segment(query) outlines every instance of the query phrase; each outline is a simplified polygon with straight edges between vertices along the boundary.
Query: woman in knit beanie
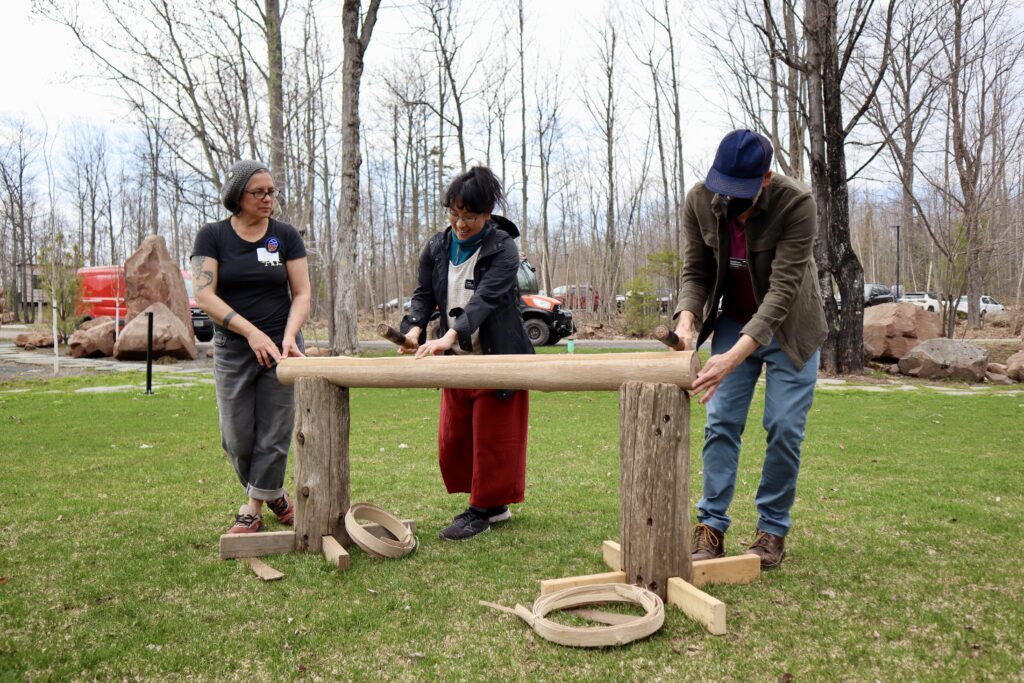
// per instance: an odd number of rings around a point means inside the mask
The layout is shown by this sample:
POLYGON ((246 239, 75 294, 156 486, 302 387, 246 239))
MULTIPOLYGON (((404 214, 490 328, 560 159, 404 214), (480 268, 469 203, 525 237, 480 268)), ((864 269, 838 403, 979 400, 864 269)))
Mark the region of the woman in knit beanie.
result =
MULTIPOLYGON (((434 354, 534 354, 519 307, 518 273, 520 258, 514 239, 520 234, 514 223, 491 212, 505 201, 501 182, 487 167, 475 167, 453 179, 441 199, 451 227, 431 237, 420 256, 418 284, 412 296, 410 312, 402 321, 401 330, 411 345, 417 345, 416 358, 434 354), (436 307, 440 310, 438 339, 427 341, 425 329, 436 307)), ((438 534, 445 540, 466 540, 489 530, 491 525, 511 519, 509 504, 524 501, 529 400, 527 391, 497 391, 486 389, 443 389, 438 430, 439 459, 443 481, 449 493, 469 493, 469 507, 438 534)))
POLYGON ((249 500, 241 506, 229 533, 253 533, 263 529, 262 507, 265 501, 281 523, 291 525, 295 509, 283 485, 293 425, 293 388, 277 382, 276 363, 283 357, 305 355, 301 331, 309 310, 311 292, 306 251, 297 229, 271 217, 277 191, 270 170, 259 161, 245 160, 235 163, 225 176, 220 199, 232 216, 201 227, 190 258, 196 300, 214 322, 214 370, 222 443, 249 500))

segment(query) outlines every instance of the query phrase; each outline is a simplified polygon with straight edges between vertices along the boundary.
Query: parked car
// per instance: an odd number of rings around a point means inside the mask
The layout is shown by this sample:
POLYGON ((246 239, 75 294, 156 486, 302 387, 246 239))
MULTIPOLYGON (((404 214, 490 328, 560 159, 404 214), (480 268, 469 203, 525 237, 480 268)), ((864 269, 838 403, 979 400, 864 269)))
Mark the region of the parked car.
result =
MULTIPOLYGON (((125 279, 123 266, 110 266, 85 267, 78 269, 77 274, 80 284, 81 296, 75 314, 84 321, 99 317, 106 316, 117 319, 120 326, 124 325, 127 312, 125 301, 125 279)), ((180 269, 189 301, 194 332, 198 341, 208 341, 212 339, 214 330, 211 320, 195 301, 190 273, 184 269, 180 269)))
POLYGON ((895 303, 895 298, 891 290, 885 285, 869 283, 865 283, 864 288, 864 306, 866 307, 886 303, 895 303))
POLYGON ((520 309, 528 336, 534 346, 557 343, 561 339, 572 334, 576 331, 572 310, 556 298, 545 296, 539 293, 536 271, 528 259, 522 258, 517 275, 520 294, 520 309))
MULTIPOLYGON (((396 297, 385 303, 380 304, 377 306, 378 310, 385 311, 390 311, 397 310, 399 299, 396 297)), ((411 307, 411 298, 408 297, 403 300, 402 310, 409 311, 411 307)))
MULTIPOLYGON (((676 300, 671 289, 664 288, 658 288, 652 294, 656 302, 658 310, 663 313, 670 313, 676 300)), ((624 294, 615 294, 616 308, 618 312, 623 312, 627 299, 635 293, 631 290, 624 294)), ((640 296, 646 296, 647 292, 634 292, 640 296)))
POLYGON ((931 312, 937 312, 941 305, 937 298, 927 292, 909 292, 900 298, 900 303, 911 303, 931 312))
POLYGON ((562 285, 555 288, 552 293, 552 297, 556 299, 562 304, 570 309, 583 310, 595 310, 599 307, 601 298, 599 293, 589 285, 583 284, 575 285, 562 285))
MULTIPOLYGON (((987 295, 980 296, 980 312, 982 317, 991 314, 1001 313, 1005 311, 1005 307, 992 297, 987 295)), ((968 301, 967 296, 961 296, 958 301, 957 308, 957 312, 966 315, 968 310, 968 301)))

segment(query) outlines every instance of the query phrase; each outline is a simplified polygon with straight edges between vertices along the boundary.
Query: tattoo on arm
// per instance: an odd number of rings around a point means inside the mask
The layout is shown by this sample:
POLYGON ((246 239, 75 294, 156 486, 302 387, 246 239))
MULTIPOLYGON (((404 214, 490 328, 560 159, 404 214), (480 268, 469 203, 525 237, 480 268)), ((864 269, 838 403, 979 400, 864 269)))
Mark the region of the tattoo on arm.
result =
POLYGON ((233 310, 226 314, 223 321, 223 326, 225 329, 229 329, 230 321, 238 314, 233 310))
POLYGON ((200 256, 194 256, 190 261, 190 265, 191 273, 196 293, 209 287, 213 282, 214 276, 212 270, 203 270, 204 260, 209 257, 200 256))

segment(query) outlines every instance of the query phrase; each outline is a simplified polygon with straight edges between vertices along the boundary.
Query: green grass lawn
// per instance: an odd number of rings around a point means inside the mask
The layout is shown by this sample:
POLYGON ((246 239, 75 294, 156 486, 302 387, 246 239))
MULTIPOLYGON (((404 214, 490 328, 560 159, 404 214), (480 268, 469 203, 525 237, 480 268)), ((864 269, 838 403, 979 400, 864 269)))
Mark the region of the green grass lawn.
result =
MULTIPOLYGON (((351 500, 374 502, 418 524, 421 548, 403 560, 380 562, 354 548, 349 571, 335 571, 319 556, 294 554, 266 559, 287 578, 264 584, 243 563, 218 560, 217 544, 243 497, 219 444, 213 386, 157 387, 156 392, 75 393, 80 387, 142 383, 136 374, 0 385, 0 680, 390 680, 774 681, 787 672, 797 681, 1020 680, 1024 673, 1024 537, 1021 524, 1024 507, 1024 395, 946 396, 924 391, 887 393, 819 391, 811 416, 788 556, 783 567, 746 586, 709 586, 708 592, 728 603, 729 634, 715 638, 670 606, 664 627, 651 638, 625 647, 596 650, 566 648, 546 642, 514 617, 479 607, 477 600, 529 605, 538 595, 538 580, 604 571, 599 545, 618 534, 617 394, 607 393, 532 394, 527 501, 515 507, 513 521, 463 545, 440 541, 435 533, 466 505, 466 496, 447 496, 437 470, 435 444, 439 393, 431 390, 352 390, 351 500)), ((754 529, 753 495, 759 478, 760 391, 743 455, 727 551, 738 554, 754 529)), ((692 491, 699 494, 703 410, 694 408, 692 491)))

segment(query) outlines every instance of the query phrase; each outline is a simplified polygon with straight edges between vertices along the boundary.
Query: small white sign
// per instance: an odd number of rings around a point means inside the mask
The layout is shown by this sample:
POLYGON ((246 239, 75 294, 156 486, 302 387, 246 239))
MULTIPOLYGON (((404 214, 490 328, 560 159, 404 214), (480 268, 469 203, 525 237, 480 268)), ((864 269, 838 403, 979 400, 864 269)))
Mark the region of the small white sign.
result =
POLYGON ((259 262, 265 265, 280 265, 280 259, 279 252, 268 252, 263 246, 256 249, 259 262))

